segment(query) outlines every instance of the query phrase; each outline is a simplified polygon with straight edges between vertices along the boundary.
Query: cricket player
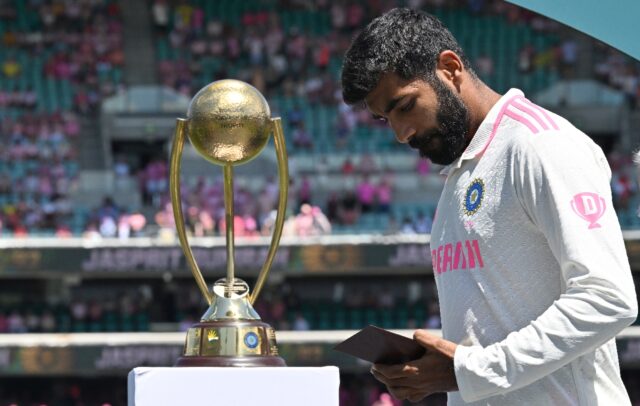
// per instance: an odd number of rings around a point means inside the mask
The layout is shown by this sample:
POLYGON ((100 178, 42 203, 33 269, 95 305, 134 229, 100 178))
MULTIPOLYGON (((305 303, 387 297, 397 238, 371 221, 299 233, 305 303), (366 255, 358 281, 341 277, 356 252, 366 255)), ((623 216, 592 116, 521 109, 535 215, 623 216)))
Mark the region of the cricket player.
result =
POLYGON ((592 140, 565 119, 533 103, 517 88, 500 95, 478 79, 456 40, 438 19, 423 12, 395 8, 370 23, 353 41, 345 57, 342 75, 343 98, 348 104, 363 103, 375 117, 388 123, 401 143, 406 143, 436 164, 445 165, 446 182, 438 204, 431 237, 432 262, 440 303, 443 339, 418 329, 413 337, 428 350, 422 358, 400 365, 373 365, 372 372, 397 398, 417 401, 434 392, 448 392, 449 405, 627 405, 631 403, 621 379, 615 341, 616 334, 637 319, 637 299, 618 219, 613 209, 610 185, 611 172, 602 151, 592 140))

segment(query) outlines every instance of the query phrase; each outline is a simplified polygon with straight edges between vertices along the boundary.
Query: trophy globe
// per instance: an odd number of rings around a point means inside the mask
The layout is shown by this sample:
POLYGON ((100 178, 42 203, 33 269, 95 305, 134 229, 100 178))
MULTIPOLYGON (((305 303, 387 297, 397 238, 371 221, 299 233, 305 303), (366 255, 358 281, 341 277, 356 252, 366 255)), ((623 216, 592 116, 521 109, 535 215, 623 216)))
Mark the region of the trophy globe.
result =
POLYGON ((189 105, 187 114, 188 124, 187 129, 189 140, 199 154, 212 163, 223 166, 246 163, 257 156, 267 144, 272 128, 269 105, 260 92, 252 86, 241 81, 228 79, 215 82, 203 88, 194 96, 189 105))

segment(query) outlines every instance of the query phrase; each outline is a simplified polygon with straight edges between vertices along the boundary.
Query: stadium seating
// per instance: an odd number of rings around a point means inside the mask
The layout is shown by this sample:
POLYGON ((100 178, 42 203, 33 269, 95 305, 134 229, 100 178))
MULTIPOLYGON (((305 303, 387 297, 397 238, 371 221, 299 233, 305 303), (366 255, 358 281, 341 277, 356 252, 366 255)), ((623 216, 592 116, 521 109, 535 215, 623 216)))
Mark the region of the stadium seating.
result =
MULTIPOLYGON (((431 11, 447 25, 458 39, 472 61, 476 60, 483 54, 495 61, 495 73, 482 79, 501 93, 511 87, 518 87, 531 94, 551 85, 558 79, 557 73, 545 66, 534 69, 531 73, 523 74, 518 71, 517 57, 520 50, 530 43, 538 53, 549 49, 560 41, 555 35, 535 31, 530 27, 523 24, 510 24, 501 15, 473 16, 466 9, 450 8, 438 8, 431 11)), ((328 10, 275 10, 272 3, 253 1, 239 3, 231 0, 215 2, 197 1, 188 2, 195 8, 199 7, 204 10, 206 22, 213 20, 232 25, 240 24, 245 14, 255 12, 276 12, 284 33, 290 33, 294 27, 312 38, 326 41, 326 35, 334 30, 328 10)), ((335 125, 338 114, 337 102, 330 105, 311 104, 303 97, 283 96, 278 88, 267 92, 266 96, 276 110, 284 117, 293 106, 298 106, 302 109, 306 128, 312 135, 314 143, 313 152, 330 153, 336 152, 335 125)), ((364 152, 384 153, 390 148, 397 148, 396 144, 391 141, 389 130, 379 130, 363 124, 355 130, 356 136, 349 139, 345 148, 356 154, 364 152)), ((215 74, 221 66, 231 62, 205 55, 201 60, 202 72, 193 78, 192 88, 196 90, 213 81, 222 78, 215 74)), ((156 43, 158 60, 193 60, 198 58, 191 54, 188 47, 171 47, 168 37, 159 36, 156 43)), ((228 72, 239 72, 250 67, 246 51, 228 67, 228 72)), ((340 75, 341 61, 340 55, 332 55, 328 67, 330 77, 337 81, 340 75)), ((308 78, 317 74, 316 66, 309 63, 303 77, 308 78)), ((289 151, 293 154, 309 152, 297 150, 290 141, 289 151)), ((290 137, 293 129, 287 128, 286 134, 290 137)), ((174 10, 169 21, 174 21, 174 10)))
MULTIPOLYGON (((447 25, 458 39, 472 62, 484 56, 493 61, 493 72, 481 78, 498 91, 505 91, 509 87, 518 87, 531 95, 559 80, 558 71, 548 63, 537 63, 529 73, 520 72, 518 65, 518 53, 524 46, 531 46, 538 55, 550 52, 563 40, 557 33, 536 30, 524 22, 510 22, 504 15, 488 12, 477 15, 463 7, 448 6, 428 9, 447 25)), ((275 3, 255 0, 240 2, 226 0, 214 2, 194 0, 171 6, 167 30, 156 34, 156 56, 159 66, 162 61, 199 61, 200 71, 191 78, 191 89, 195 90, 219 78, 219 73, 222 68, 231 76, 239 75, 252 67, 248 50, 242 46, 238 59, 217 58, 207 54, 201 57, 193 55, 189 46, 171 46, 170 34, 175 24, 178 7, 186 5, 202 9, 205 25, 214 20, 232 26, 245 25, 261 13, 273 13, 285 35, 301 33, 320 43, 343 33, 333 26, 331 12, 328 8, 313 10, 275 7, 275 3)), ((319 156, 330 157, 347 153, 356 159, 363 154, 373 154, 375 158, 393 154, 412 154, 395 141, 390 130, 361 119, 342 143, 337 141, 337 129, 340 113, 337 99, 331 102, 313 102, 304 94, 292 95, 276 87, 267 89, 266 95, 275 114, 283 117, 289 154, 293 159, 300 157, 302 161, 316 162, 319 156), (310 134, 313 144, 309 149, 296 146, 293 137, 295 127, 286 119, 294 108, 300 110, 306 131, 310 134)), ((77 94, 87 88, 87 83, 70 78, 47 74, 47 65, 58 53, 71 49, 68 44, 45 41, 36 53, 33 48, 14 46, 0 47, 0 64, 14 59, 21 68, 20 74, 0 80, 0 92, 35 92, 33 112, 51 114, 78 109, 77 94)), ((0 18, 0 37, 48 32, 39 15, 27 1, 16 1, 15 18, 0 18)), ((387 214, 364 215, 354 224, 334 226, 333 233, 385 232, 389 222, 387 214)), ((418 209, 432 214, 436 195, 429 195, 422 203, 394 201, 392 213, 397 221, 406 217, 415 218, 418 209), (405 211, 403 205, 410 205, 405 211)), ((99 93, 102 85, 122 83, 123 67, 115 65, 108 69, 95 69, 96 80, 88 87, 99 93)), ((75 234, 82 232, 90 218, 90 207, 76 207, 64 224, 75 234)), ((36 162, 0 162, 0 166, 8 170, 13 180, 23 177, 27 168, 37 171, 40 167, 36 162)), ((336 89, 341 67, 341 51, 332 50, 327 66, 328 75, 336 89)), ((0 118, 18 119, 26 112, 24 107, 10 105, 0 109, 0 118)), ((634 209, 620 213, 621 224, 626 228, 637 227, 639 221, 634 209)), ((94 6, 94 16, 106 10, 113 21, 120 21, 118 10, 114 13, 108 8, 117 4, 112 0, 94 6)), ((302 82, 322 73, 316 64, 307 62, 300 78, 302 82)), ((79 170, 77 161, 73 159, 64 163, 67 176, 75 180, 79 170)), ((14 205, 23 197, 19 193, 0 194, 0 203, 14 205)), ((412 168, 394 166, 396 161, 388 167, 404 178, 416 176, 412 168)), ((203 37, 202 30, 190 34, 189 39, 203 37)), ((74 30, 79 33, 87 28, 84 22, 74 30)), ((31 233, 52 233, 35 227, 31 233)), ((4 229, 4 235, 12 235, 12 231, 4 229)), ((114 35, 123 35, 116 27, 114 35)), ((30 201, 34 196, 25 196, 30 201)))
POLYGON ((7 147, 0 159, 0 167, 11 180, 11 190, 0 191, 2 234, 11 236, 16 233, 34 235, 53 235, 57 231, 81 233, 84 227, 81 208, 60 214, 54 207, 55 219, 44 221, 38 217, 51 217, 51 207, 59 204, 61 200, 67 199, 80 170, 78 159, 78 139, 80 124, 73 112, 88 113, 87 108, 96 108, 100 97, 108 95, 122 80, 122 68, 112 56, 119 51, 122 43, 117 2, 111 0, 84 6, 83 13, 73 16, 67 6, 51 8, 45 4, 16 0, 11 8, 7 8, 0 22, 0 36, 4 43, 0 48, 0 65, 3 69, 0 87, 0 138, 7 147), (51 185, 22 189, 21 183, 29 174, 39 177, 34 182, 44 182, 47 178, 51 185), (55 167, 55 158, 63 169, 57 169, 55 174, 50 173, 55 167), (5 70, 5 64, 15 64, 15 69, 5 70), (59 184, 60 178, 66 179, 65 186, 59 184), (20 218, 11 218, 17 209, 20 218), (20 125, 23 129, 14 132, 15 125, 20 125), (26 131, 32 125, 40 126, 34 130, 26 131))

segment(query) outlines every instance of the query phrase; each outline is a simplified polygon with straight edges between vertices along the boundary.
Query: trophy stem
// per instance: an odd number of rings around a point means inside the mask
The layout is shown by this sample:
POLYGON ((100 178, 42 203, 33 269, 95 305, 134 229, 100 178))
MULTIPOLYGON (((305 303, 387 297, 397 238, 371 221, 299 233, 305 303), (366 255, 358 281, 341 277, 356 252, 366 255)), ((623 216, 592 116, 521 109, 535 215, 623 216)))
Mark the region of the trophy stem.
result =
POLYGON ((233 166, 229 164, 224 166, 224 200, 226 224, 226 239, 227 261, 227 277, 226 279, 228 288, 224 296, 230 297, 232 290, 234 278, 234 270, 235 266, 234 259, 234 216, 233 193, 233 166))
POLYGON ((272 120, 274 136, 274 143, 277 156, 279 179, 279 198, 276 217, 271 244, 268 251, 267 258, 259 275, 252 294, 250 294, 250 303, 254 304, 263 286, 269 272, 277 251, 282 233, 286 214, 289 180, 285 139, 280 117, 272 120))
POLYGON ((188 243, 185 227, 185 223, 180 198, 180 170, 182 153, 184 146, 186 136, 187 120, 178 118, 176 124, 175 135, 171 151, 170 166, 170 193, 177 234, 182 248, 193 275, 199 288, 210 305, 214 296, 209 290, 194 257, 193 253, 188 243))

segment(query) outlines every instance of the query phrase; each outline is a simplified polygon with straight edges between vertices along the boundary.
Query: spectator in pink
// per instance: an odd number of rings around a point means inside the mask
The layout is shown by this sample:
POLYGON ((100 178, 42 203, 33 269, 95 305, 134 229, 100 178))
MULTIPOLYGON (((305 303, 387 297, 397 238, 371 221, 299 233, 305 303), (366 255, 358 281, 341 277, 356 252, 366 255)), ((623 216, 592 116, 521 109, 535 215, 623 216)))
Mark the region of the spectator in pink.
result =
POLYGON ((357 195, 360 206, 363 213, 367 213, 372 211, 376 192, 376 188, 371 182, 368 175, 364 175, 361 182, 357 185, 357 195))
POLYGON ((294 222, 295 226, 293 231, 294 235, 301 236, 308 236, 313 235, 313 218, 311 206, 308 204, 302 204, 300 208, 300 212, 295 218, 294 222))

